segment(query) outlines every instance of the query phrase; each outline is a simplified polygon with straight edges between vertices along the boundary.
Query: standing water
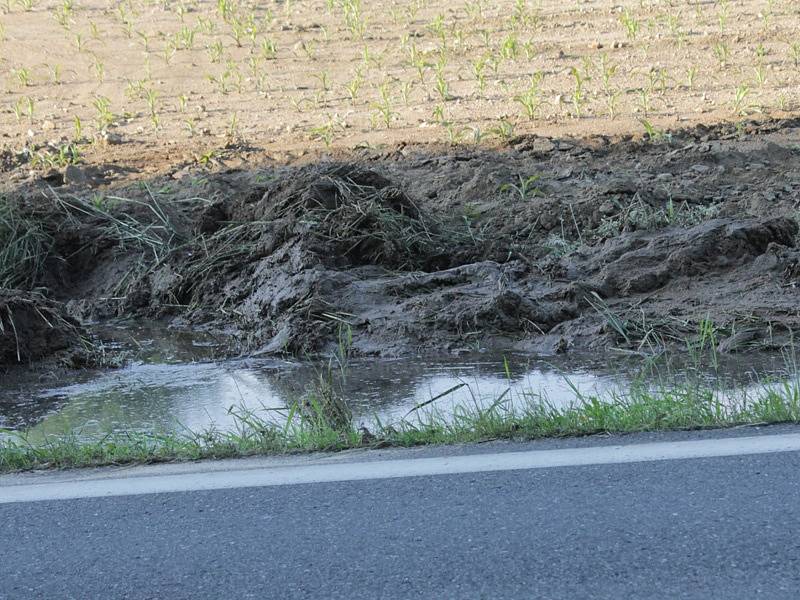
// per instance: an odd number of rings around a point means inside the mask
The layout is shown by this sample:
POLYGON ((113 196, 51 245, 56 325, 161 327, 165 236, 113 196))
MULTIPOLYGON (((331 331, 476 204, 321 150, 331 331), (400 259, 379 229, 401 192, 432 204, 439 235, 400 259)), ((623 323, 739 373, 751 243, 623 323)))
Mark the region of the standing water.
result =
MULTIPOLYGON (((285 408, 303 397, 328 364, 268 359, 211 360, 213 341, 179 334, 164 335, 159 328, 121 328, 111 332, 119 345, 137 347, 137 359, 121 369, 81 372, 65 375, 59 380, 38 382, 27 381, 0 389, 0 428, 37 433, 188 430, 231 429, 236 425, 231 411, 252 411, 263 416, 285 414, 285 408)), ((588 358, 544 358, 518 354, 482 355, 445 359, 353 360, 348 365, 340 387, 358 423, 392 423, 406 417, 414 418, 414 408, 424 405, 447 418, 456 406, 487 406, 504 394, 514 402, 545 401, 560 408, 573 404, 582 396, 604 396, 628 388, 637 374, 636 361, 600 360, 588 358)), ((725 367, 731 386, 740 389, 757 384, 755 370, 743 371, 735 360, 725 367)), ((781 360, 763 360, 757 376, 777 375, 785 365, 781 360)))

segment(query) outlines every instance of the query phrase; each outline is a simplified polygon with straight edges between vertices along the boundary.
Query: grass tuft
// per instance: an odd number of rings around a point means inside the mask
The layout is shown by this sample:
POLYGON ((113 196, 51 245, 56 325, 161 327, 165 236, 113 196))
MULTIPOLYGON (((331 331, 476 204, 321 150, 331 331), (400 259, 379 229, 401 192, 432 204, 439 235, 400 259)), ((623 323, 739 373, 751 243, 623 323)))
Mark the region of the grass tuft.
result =
POLYGON ((0 196, 0 288, 30 288, 36 285, 42 273, 44 263, 49 253, 52 240, 42 227, 29 217, 22 214, 21 210, 5 197, 0 196))

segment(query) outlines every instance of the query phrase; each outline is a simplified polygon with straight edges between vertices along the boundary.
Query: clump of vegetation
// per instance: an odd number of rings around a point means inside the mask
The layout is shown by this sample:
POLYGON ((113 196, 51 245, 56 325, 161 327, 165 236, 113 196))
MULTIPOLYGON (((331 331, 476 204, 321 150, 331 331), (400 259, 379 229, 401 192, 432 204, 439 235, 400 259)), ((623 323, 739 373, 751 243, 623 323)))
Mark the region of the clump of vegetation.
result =
POLYGON ((36 285, 42 274, 45 261, 49 254, 52 243, 51 237, 35 219, 24 213, 14 201, 4 196, 0 196, 0 288, 31 288, 36 285))

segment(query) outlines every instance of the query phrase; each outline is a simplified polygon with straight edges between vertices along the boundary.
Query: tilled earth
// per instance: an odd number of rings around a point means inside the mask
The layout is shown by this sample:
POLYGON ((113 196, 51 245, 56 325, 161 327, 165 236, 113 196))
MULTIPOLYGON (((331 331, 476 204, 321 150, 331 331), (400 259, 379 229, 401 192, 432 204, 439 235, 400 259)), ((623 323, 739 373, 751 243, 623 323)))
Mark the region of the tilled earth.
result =
POLYGON ((231 169, 180 168, 151 180, 101 186, 37 181, 6 191, 16 213, 41 229, 46 256, 37 272, 20 289, 0 292, 0 361, 7 364, 40 359, 91 336, 92 323, 115 317, 158 318, 171 328, 207 330, 225 340, 225 353, 314 355, 346 342, 358 354, 380 356, 468 352, 487 348, 556 353, 613 347, 650 353, 670 346, 713 345, 724 352, 780 348, 790 343, 800 324, 798 225, 796 220, 800 191, 800 121, 690 129, 656 140, 598 137, 583 139, 517 138, 501 149, 400 146, 388 152, 364 150, 288 164, 253 164, 231 169))

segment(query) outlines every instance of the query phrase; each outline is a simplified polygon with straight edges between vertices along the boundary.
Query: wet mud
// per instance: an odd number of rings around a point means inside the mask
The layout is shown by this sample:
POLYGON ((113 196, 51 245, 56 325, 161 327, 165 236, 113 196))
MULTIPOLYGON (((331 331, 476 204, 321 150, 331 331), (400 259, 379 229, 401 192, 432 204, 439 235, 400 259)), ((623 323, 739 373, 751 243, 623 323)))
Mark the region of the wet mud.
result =
POLYGON ((791 344, 800 321, 798 226, 796 217, 800 198, 800 128, 788 122, 692 129, 654 140, 635 138, 551 139, 525 136, 500 149, 400 147, 385 151, 367 149, 290 164, 272 164, 213 171, 181 165, 162 176, 99 188, 33 182, 7 191, 7 198, 40 222, 48 237, 47 258, 23 292, 0 291, 0 364, 36 360, 92 334, 92 323, 117 317, 161 319, 165 327, 203 331, 224 341, 224 355, 309 355, 328 352, 345 338, 353 353, 366 356, 456 354, 488 349, 558 353, 615 348, 646 352, 688 344, 713 345, 723 352, 775 349, 791 344), (6 314, 14 314, 15 333, 6 314))

